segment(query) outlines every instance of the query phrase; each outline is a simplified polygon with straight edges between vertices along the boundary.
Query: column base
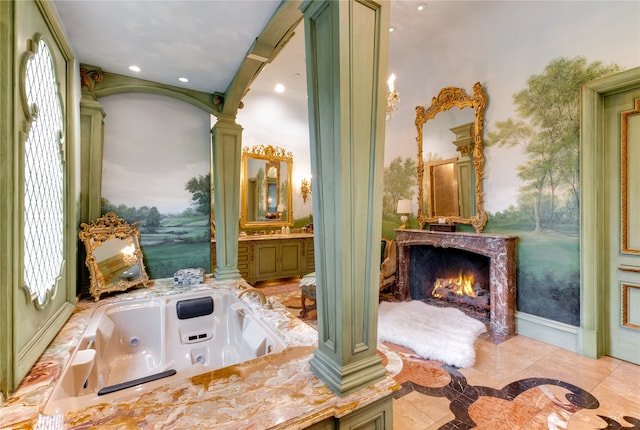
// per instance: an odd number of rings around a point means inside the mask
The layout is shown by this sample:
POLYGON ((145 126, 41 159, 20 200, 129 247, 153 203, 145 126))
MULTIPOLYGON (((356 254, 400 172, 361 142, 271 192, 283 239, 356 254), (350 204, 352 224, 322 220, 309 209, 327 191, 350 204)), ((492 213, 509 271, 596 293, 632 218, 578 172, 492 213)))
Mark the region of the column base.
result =
POLYGON ((381 364, 382 360, 377 354, 354 362, 341 367, 336 367, 336 361, 334 360, 320 349, 316 349, 313 356, 310 361, 310 366, 313 372, 339 396, 343 396, 366 387, 385 378, 387 371, 381 364))
POLYGON ((220 281, 237 279, 241 279, 241 274, 237 268, 233 269, 225 269, 227 270, 221 269, 217 266, 213 275, 216 280, 220 281))

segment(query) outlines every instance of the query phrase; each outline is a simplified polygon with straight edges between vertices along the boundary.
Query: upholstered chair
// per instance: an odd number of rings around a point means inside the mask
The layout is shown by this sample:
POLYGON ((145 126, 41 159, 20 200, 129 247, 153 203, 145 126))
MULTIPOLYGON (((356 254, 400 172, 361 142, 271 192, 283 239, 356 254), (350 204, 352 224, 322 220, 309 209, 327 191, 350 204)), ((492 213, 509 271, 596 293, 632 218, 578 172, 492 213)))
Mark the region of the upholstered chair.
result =
POLYGON ((385 243, 382 256, 382 260, 380 272, 380 291, 385 290, 394 285, 396 281, 397 263, 397 245, 395 240, 383 239, 384 244, 385 243))

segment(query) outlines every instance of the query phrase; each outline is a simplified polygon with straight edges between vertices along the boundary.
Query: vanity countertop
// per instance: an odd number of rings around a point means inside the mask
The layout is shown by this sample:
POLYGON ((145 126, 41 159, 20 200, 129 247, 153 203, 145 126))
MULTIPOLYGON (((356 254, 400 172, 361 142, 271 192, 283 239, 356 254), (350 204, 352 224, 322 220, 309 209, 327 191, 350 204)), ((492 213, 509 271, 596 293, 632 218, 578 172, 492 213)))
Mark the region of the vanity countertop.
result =
MULTIPOLYGON (((296 233, 284 234, 280 233, 266 234, 256 234, 248 233, 245 235, 240 235, 238 238, 239 241, 250 241, 273 240, 298 239, 305 239, 314 237, 313 233, 296 233)), ((216 241, 214 237, 211 240, 212 244, 216 241)))
MULTIPOLYGON (((114 402, 95 405, 64 415, 64 428, 93 428, 97 427, 122 428, 206 428, 227 429, 276 428, 301 429, 331 417, 341 417, 387 396, 399 387, 389 374, 383 380, 357 392, 341 397, 336 395, 311 372, 309 362, 317 345, 317 332, 287 311, 285 307, 275 302, 272 309, 264 309, 245 295, 243 299, 288 341, 289 347, 285 351, 170 383, 148 392, 135 392, 114 402)), ((170 280, 156 280, 150 288, 134 290, 102 299, 98 303, 84 299, 78 303, 75 312, 14 393, 0 407, 0 428, 19 429, 35 428, 42 410, 84 330, 96 306, 108 302, 172 294, 210 288, 236 288, 237 281, 219 282, 208 278, 204 285, 175 289, 170 280)))

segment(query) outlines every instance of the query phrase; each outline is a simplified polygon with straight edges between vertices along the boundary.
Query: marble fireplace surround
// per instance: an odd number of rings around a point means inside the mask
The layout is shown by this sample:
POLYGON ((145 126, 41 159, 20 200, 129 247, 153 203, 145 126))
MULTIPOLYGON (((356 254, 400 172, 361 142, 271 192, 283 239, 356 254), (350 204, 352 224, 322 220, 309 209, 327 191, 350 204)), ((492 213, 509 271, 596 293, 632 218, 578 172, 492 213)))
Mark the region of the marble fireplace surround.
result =
POLYGON ((516 244, 517 236, 499 235, 479 233, 453 232, 443 232, 406 229, 408 230, 396 230, 396 238, 399 262, 398 271, 398 282, 394 291, 394 297, 403 300, 411 300, 409 279, 410 271, 411 246, 418 246, 429 245, 434 247, 459 249, 483 255, 490 259, 490 314, 489 333, 491 340, 495 343, 499 343, 507 339, 515 334, 516 282, 516 244))

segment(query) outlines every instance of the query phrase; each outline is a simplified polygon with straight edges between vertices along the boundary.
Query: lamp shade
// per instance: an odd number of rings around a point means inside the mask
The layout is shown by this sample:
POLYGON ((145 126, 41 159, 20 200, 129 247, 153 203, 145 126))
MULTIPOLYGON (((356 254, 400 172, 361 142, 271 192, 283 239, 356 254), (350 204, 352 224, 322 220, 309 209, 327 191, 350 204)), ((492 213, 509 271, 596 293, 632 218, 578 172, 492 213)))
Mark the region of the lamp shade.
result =
POLYGON ((411 213, 411 200, 405 199, 401 200, 399 200, 397 204, 397 213, 400 214, 407 214, 411 213))
POLYGON ((279 204, 278 206, 277 204, 277 212, 284 212, 284 206, 283 204, 279 204))

